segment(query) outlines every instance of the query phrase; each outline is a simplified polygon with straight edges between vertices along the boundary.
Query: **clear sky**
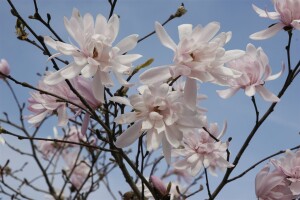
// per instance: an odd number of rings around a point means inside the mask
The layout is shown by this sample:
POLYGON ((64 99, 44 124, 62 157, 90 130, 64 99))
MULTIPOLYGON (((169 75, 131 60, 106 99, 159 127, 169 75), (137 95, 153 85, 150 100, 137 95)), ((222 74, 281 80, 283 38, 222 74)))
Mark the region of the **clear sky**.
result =
MULTIPOLYGON (((271 67, 274 73, 280 72, 282 62, 287 63, 285 48, 288 38, 286 33, 282 31, 270 39, 261 41, 253 41, 248 38, 250 34, 264 29, 275 22, 268 19, 260 18, 253 10, 250 4, 254 4, 261 8, 266 8, 269 12, 274 10, 270 0, 188 0, 182 1, 172 0, 121 0, 117 3, 115 11, 120 17, 121 26, 117 41, 128 35, 136 33, 143 36, 154 30, 154 21, 164 22, 176 9, 183 1, 188 11, 183 17, 173 20, 165 26, 166 30, 177 43, 178 39, 177 25, 188 23, 195 25, 200 24, 205 25, 213 20, 221 23, 221 31, 232 31, 233 36, 230 42, 224 47, 228 50, 233 49, 244 49, 248 43, 253 43, 256 47, 261 46, 269 57, 271 67)), ((257 161, 275 152, 298 145, 300 141, 299 134, 300 129, 299 86, 300 81, 296 79, 271 116, 260 129, 250 144, 234 174, 242 171, 257 161)), ((18 40, 15 35, 15 19, 10 13, 10 8, 6 0, 0 0, 0 58, 5 58, 10 63, 12 76, 21 81, 36 85, 39 79, 36 73, 43 73, 47 65, 51 70, 51 64, 39 50, 31 45, 18 40)), ((223 88, 207 84, 202 84, 199 92, 208 95, 208 99, 202 105, 208 109, 208 118, 210 122, 217 122, 221 124, 226 119, 228 123, 228 129, 224 139, 229 137, 233 138, 229 148, 234 157, 253 126, 255 121, 255 113, 250 98, 246 97, 242 91, 238 92, 234 97, 224 100, 218 97, 214 90, 223 88)), ((109 5, 107 1, 87 0, 83 1, 73 0, 43 0, 38 2, 40 13, 45 17, 48 12, 52 17, 52 25, 57 32, 64 40, 68 42, 68 36, 63 24, 63 16, 70 17, 73 8, 78 8, 82 15, 88 11, 95 17, 99 12, 108 17, 109 5)), ((254 183, 255 174, 264 166, 260 165, 242 178, 226 186, 217 199, 222 200, 255 200, 254 183)), ((150 58, 155 58, 153 66, 168 64, 172 62, 172 52, 161 45, 157 37, 153 36, 139 44, 133 51, 144 56, 135 64, 139 64, 150 58)), ((12 113, 10 119, 14 119, 14 114, 17 110, 10 93, 4 84, 0 82, 0 112, 12 113)), ((300 58, 300 36, 298 31, 294 31, 292 45, 292 67, 300 58)), ((32 1, 15 1, 14 2, 21 15, 26 16, 33 14, 34 10, 32 1)), ((286 72, 281 78, 267 83, 266 87, 277 95, 286 76, 286 72)), ((13 85, 20 99, 25 102, 29 96, 29 90, 13 85)), ((38 22, 27 19, 32 27, 41 35, 50 35, 38 22)), ((260 96, 256 96, 259 110, 262 114, 270 104, 263 101, 260 96)), ((8 150, 0 146, 0 166, 7 158, 12 159, 9 154, 2 154, 8 150)), ((221 180, 222 174, 218 178, 210 177, 212 191, 221 180)), ((205 191, 190 199, 203 199, 207 197, 207 193, 205 191)), ((44 129, 43 136, 52 135, 52 127, 50 126, 44 129)), ((23 143, 15 143, 24 146, 23 143)), ((117 189, 122 186, 116 185, 117 189)), ((203 179, 202 184, 206 185, 203 179)))

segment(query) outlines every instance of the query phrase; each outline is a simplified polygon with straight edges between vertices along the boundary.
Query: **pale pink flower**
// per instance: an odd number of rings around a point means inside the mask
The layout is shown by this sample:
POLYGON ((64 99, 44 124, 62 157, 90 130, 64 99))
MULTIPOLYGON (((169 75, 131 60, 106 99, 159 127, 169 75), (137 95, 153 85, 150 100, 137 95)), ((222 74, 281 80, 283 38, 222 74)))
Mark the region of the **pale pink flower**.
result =
POLYGON ((278 160, 272 159, 271 161, 275 166, 278 170, 282 172, 290 184, 289 186, 288 186, 292 193, 292 194, 297 196, 300 197, 300 151, 294 152, 287 150, 285 156, 281 158, 278 160))
POLYGON ((227 84, 230 88, 225 90, 221 90, 217 91, 220 97, 224 98, 228 98, 235 94, 239 89, 244 89, 247 96, 254 96, 257 91, 261 95, 264 100, 272 102, 278 102, 280 99, 275 95, 265 88, 264 85, 266 81, 274 80, 281 76, 284 70, 284 66, 280 72, 274 75, 271 75, 272 72, 267 55, 266 55, 261 47, 257 48, 253 44, 248 44, 246 50, 246 54, 243 56, 227 63, 228 67, 239 71, 243 74, 240 77, 228 80, 227 84))
POLYGON ((91 183, 89 182, 85 182, 86 179, 90 176, 91 168, 87 162, 83 160, 78 159, 77 163, 75 163, 76 159, 73 158, 79 157, 78 156, 78 152, 69 152, 65 151, 63 155, 63 157, 67 165, 66 170, 69 175, 70 173, 70 179, 69 179, 72 185, 77 189, 83 188, 81 189, 84 190, 90 187, 87 186, 91 183), (83 184, 85 184, 85 187, 83 187, 83 184))
POLYGON ((179 38, 179 42, 177 46, 160 23, 156 22, 155 27, 156 32, 162 44, 174 52, 173 64, 151 68, 140 75, 140 81, 144 84, 151 84, 159 82, 163 82, 171 78, 175 78, 179 76, 183 76, 187 77, 186 84, 184 91, 187 104, 191 108, 195 107, 193 103, 195 102, 197 97, 196 84, 196 80, 203 82, 212 82, 221 84, 230 77, 236 77, 240 75, 234 70, 224 67, 224 63, 241 56, 245 53, 240 50, 225 51, 223 47, 231 38, 231 32, 223 32, 217 35, 216 35, 220 28, 220 24, 217 22, 210 22, 206 27, 197 26, 193 29, 192 24, 183 24, 178 26, 179 38))
POLYGON ((228 142, 225 143, 219 140, 221 136, 225 133, 226 125, 220 133, 218 132, 218 128, 216 123, 212 123, 207 129, 211 135, 207 134, 209 133, 203 129, 199 129, 198 132, 188 132, 184 134, 182 145, 182 148, 175 149, 173 150, 174 156, 180 156, 184 158, 173 163, 175 168, 181 170, 186 170, 193 176, 197 175, 203 167, 208 169, 208 170, 212 175, 217 176, 216 169, 218 168, 224 171, 229 168, 234 166, 226 160, 227 156, 227 152, 226 151, 228 147, 228 142), (215 138, 211 137, 214 136, 215 138))
POLYGON ((157 85, 142 86, 138 88, 140 94, 136 94, 129 97, 129 99, 122 97, 114 97, 110 100, 132 107, 134 111, 129 113, 123 114, 115 119, 115 122, 119 124, 131 123, 135 123, 130 127, 117 138, 116 146, 120 148, 126 147, 133 143, 144 131, 147 132, 147 149, 150 151, 158 148, 161 142, 163 147, 163 152, 167 162, 170 162, 171 147, 178 147, 182 138, 182 133, 187 130, 197 127, 202 127, 204 116, 200 115, 196 110, 191 110, 186 106, 181 92, 176 91, 172 91, 172 88, 168 84, 164 83, 164 84, 157 85))
POLYGON ((74 8, 71 19, 69 20, 65 17, 65 26, 68 32, 78 45, 79 47, 74 45, 56 41, 48 36, 44 37, 44 42, 60 53, 54 54, 51 58, 61 55, 68 55, 73 56, 74 61, 69 64, 45 79, 44 82, 50 85, 54 85, 66 79, 72 79, 80 74, 86 78, 90 78, 93 77, 93 84, 92 86, 95 97, 102 102, 104 102, 104 87, 113 86, 114 82, 111 78, 110 73, 112 72, 120 83, 125 86, 130 86, 130 84, 121 76, 130 74, 132 70, 132 62, 133 62, 142 56, 138 54, 124 54, 136 47, 138 35, 130 35, 122 40, 114 46, 112 45, 119 31, 119 19, 117 15, 113 15, 107 22, 105 17, 99 14, 97 17, 95 23, 92 15, 88 13, 81 17, 78 10, 74 8))
POLYGON ((256 175, 255 182, 255 189, 256 195, 258 198, 258 200, 289 200, 293 199, 293 196, 291 192, 288 187, 289 184, 282 172, 278 170, 274 170, 270 172, 270 167, 271 166, 267 165, 256 175))
MULTIPOLYGON (((5 59, 1 59, 0 64, 0 72, 7 76, 10 74, 10 68, 8 63, 5 59)), ((0 79, 4 79, 5 78, 4 76, 0 74, 0 79)))
POLYGON ((260 40, 267 39, 273 36, 278 32, 283 29, 288 30, 292 29, 296 29, 300 30, 300 0, 273 0, 273 1, 275 12, 268 12, 265 10, 263 10, 254 5, 252 5, 255 11, 260 17, 267 18, 274 20, 278 20, 280 21, 274 24, 273 24, 266 29, 255 33, 251 35, 250 36, 251 39, 256 40, 260 40))
MULTIPOLYGON (((151 176, 150 179, 154 188, 159 191, 162 196, 163 197, 158 197, 161 198, 169 196, 170 196, 170 200, 180 200, 182 199, 180 195, 178 193, 176 189, 176 186, 178 186, 180 190, 180 191, 184 191, 184 187, 179 184, 176 182, 168 182, 167 184, 161 179, 160 178, 155 176, 151 176), (171 184, 171 187, 169 192, 168 194, 167 188, 169 183, 171 184)), ((148 188, 145 185, 144 187, 144 196, 149 200, 153 200, 155 199, 152 195, 148 188)), ((142 185, 140 181, 139 181, 137 185, 137 186, 140 190, 142 189, 142 185)))
MULTIPOLYGON (((40 89, 56 95, 66 100, 76 104, 67 104, 67 102, 63 102, 53 96, 41 93, 37 91, 33 92, 28 100, 30 104, 28 108, 32 113, 28 118, 28 122, 32 124, 39 124, 47 115, 56 114, 57 112, 58 118, 58 125, 62 126, 66 125, 69 119, 67 112, 68 107, 72 112, 76 112, 78 115, 81 111, 81 109, 75 105, 77 105, 85 109, 85 106, 77 96, 71 91, 69 86, 65 82, 61 82, 56 85, 47 85, 42 79, 38 85, 39 90, 40 89)), ((84 97, 86 101, 92 109, 97 109, 102 103, 94 97, 91 87, 91 80, 80 77, 76 77, 70 80, 73 87, 84 97)), ((82 133, 85 134, 88 124, 90 116, 87 112, 82 125, 82 133)), ((53 74, 54 73, 50 73, 44 77, 44 79, 53 74)))

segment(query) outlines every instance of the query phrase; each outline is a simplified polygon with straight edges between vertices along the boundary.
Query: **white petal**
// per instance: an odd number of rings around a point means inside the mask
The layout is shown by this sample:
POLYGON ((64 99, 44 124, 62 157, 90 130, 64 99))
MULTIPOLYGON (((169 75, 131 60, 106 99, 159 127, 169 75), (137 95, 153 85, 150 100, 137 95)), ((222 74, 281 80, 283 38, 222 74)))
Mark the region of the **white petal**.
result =
POLYGON ((176 128, 172 128, 171 126, 169 127, 170 126, 165 126, 165 132, 166 138, 170 144, 174 147, 178 147, 180 144, 181 139, 182 141, 182 133, 176 128))
POLYGON ((186 81, 184 91, 184 99, 186 104, 190 109, 195 110, 197 102, 197 83, 195 79, 187 78, 186 81))
POLYGON ((158 36, 161 42, 165 47, 169 48, 174 51, 177 49, 177 45, 175 43, 168 34, 163 27, 159 22, 155 22, 155 29, 158 36))
POLYGON ((252 5, 252 6, 255 12, 261 17, 273 19, 278 19, 280 15, 279 13, 275 12, 268 12, 265 10, 259 8, 253 4, 252 5))
POLYGON ((163 153, 167 163, 170 164, 171 164, 171 152, 172 148, 171 146, 165 137, 163 137, 162 141, 163 153))
POLYGON ((132 144, 141 134, 140 129, 141 131, 141 125, 142 125, 141 121, 138 121, 131 126, 117 138, 117 140, 115 144, 118 148, 123 148, 128 146, 132 144))
POLYGON ((96 99, 103 103, 104 103, 104 87, 101 81, 100 74, 101 72, 98 70, 95 75, 92 83, 92 90, 94 95, 96 99))
POLYGON ((43 81, 48 85, 55 85, 63 81, 65 79, 61 76, 60 72, 65 68, 61 69, 60 70, 50 74, 51 75, 47 75, 43 81))
POLYGON ((126 113, 119 116, 115 118, 114 122, 116 122, 118 124, 129 124, 136 121, 137 120, 136 113, 134 112, 129 112, 131 113, 126 113))
POLYGON ((250 39, 256 40, 260 40, 267 39, 273 36, 278 32, 286 26, 282 23, 278 23, 272 26, 267 29, 257 32, 251 35, 250 34, 250 39))
POLYGON ((110 101, 116 102, 122 104, 129 106, 132 106, 130 103, 129 99, 128 99, 124 97, 116 96, 114 96, 110 98, 110 101))
POLYGON ((160 83, 165 81, 171 78, 170 69, 169 71, 169 66, 160 66, 158 67, 157 67, 149 69, 141 74, 139 77, 140 78, 140 82, 144 84, 149 84, 160 83))
POLYGON ((142 55, 138 54, 130 54, 126 55, 123 55, 117 56, 114 60, 122 64, 129 64, 133 62, 142 57, 142 55))
POLYGON ((268 90, 263 86, 262 85, 258 85, 257 87, 256 85, 256 91, 262 96, 265 101, 273 102, 277 102, 281 100, 275 95, 268 90))
POLYGON ((245 89, 245 94, 250 97, 255 95, 256 91, 256 87, 253 85, 249 85, 251 86, 247 86, 245 89))
POLYGON ((237 86, 236 88, 232 87, 234 88, 229 88, 225 90, 218 90, 216 91, 221 98, 226 99, 234 95, 239 89, 237 86))
POLYGON ((119 54, 123 54, 133 49, 137 44, 138 36, 137 34, 133 34, 133 35, 128 36, 120 41, 116 46, 117 47, 120 49, 119 54))
POLYGON ((276 74, 269 76, 266 80, 266 81, 273 80, 274 80, 280 77, 283 73, 285 69, 285 65, 283 64, 282 63, 282 67, 281 71, 276 74))
POLYGON ((40 122, 47 116, 48 112, 48 110, 45 111, 39 114, 34 116, 30 116, 29 121, 28 119, 28 123, 35 124, 40 122))
POLYGON ((60 73, 63 78, 67 79, 71 79, 75 77, 80 74, 81 69, 82 71, 82 66, 80 66, 74 63, 70 63, 70 64, 64 67, 61 71, 61 73, 60 73))
POLYGON ((87 64, 81 71, 83 77, 88 78, 89 78, 95 75, 96 71, 97 73, 98 66, 93 65, 91 64, 87 64))

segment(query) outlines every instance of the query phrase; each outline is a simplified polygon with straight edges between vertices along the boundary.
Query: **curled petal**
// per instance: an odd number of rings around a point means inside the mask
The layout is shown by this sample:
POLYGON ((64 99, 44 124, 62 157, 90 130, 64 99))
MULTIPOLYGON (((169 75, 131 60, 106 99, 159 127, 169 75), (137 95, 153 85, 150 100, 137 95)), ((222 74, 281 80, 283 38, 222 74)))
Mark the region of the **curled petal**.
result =
POLYGON ((234 95, 240 88, 238 87, 235 87, 231 88, 223 90, 218 90, 216 91, 221 98, 226 99, 234 95))

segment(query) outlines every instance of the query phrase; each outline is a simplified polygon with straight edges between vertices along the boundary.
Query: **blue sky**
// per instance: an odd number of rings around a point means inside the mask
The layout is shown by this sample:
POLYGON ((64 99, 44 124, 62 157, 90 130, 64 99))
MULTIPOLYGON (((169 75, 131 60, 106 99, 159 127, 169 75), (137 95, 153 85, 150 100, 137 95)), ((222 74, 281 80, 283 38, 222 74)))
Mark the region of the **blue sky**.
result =
MULTIPOLYGON (((224 47, 228 50, 233 49, 245 49, 246 45, 251 42, 256 46, 261 46, 269 57, 271 67, 275 74, 280 70, 282 62, 287 63, 285 48, 288 38, 286 33, 282 31, 271 39, 260 41, 253 41, 249 39, 249 35, 265 28, 275 22, 270 20, 261 18, 252 10, 251 3, 261 8, 267 8, 269 12, 274 9, 270 0, 188 0, 183 1, 188 12, 182 17, 169 22, 165 27, 167 31, 176 42, 178 41, 177 25, 188 23, 195 25, 200 24, 205 25, 213 20, 221 23, 221 31, 232 31, 233 36, 230 42, 224 47)), ((298 132, 300 131, 299 80, 295 80, 271 116, 260 129, 250 144, 234 174, 242 171, 257 161, 277 151, 298 145, 300 141, 298 132)), ((31 45, 16 39, 15 32, 15 19, 10 13, 10 7, 6 1, 0 1, 0 22, 1 26, 0 37, 0 58, 6 58, 10 64, 12 76, 20 80, 36 85, 39 79, 36 73, 42 73, 47 65, 51 70, 51 64, 39 50, 31 45)), ((224 139, 231 137, 230 150, 234 157, 253 126, 255 121, 255 112, 250 99, 241 91, 233 97, 227 100, 220 99, 214 91, 222 88, 209 84, 202 84, 199 92, 208 95, 208 99, 202 105, 207 108, 209 121, 221 123, 226 119, 228 123, 228 129, 224 139)), ((154 21, 163 22, 175 11, 182 1, 152 0, 130 0, 126 1, 120 0, 117 4, 115 11, 120 17, 121 26, 117 41, 128 35, 136 33, 143 36, 154 30, 154 21)), ((46 13, 50 13, 52 17, 52 25, 57 32, 67 42, 68 36, 63 24, 63 16, 70 17, 74 7, 79 9, 82 15, 88 11, 95 17, 99 12, 108 17, 109 6, 106 1, 87 0, 79 1, 44 0, 38 1, 40 12, 45 17, 46 13)), ((255 199, 254 186, 254 176, 263 165, 260 165, 241 179, 226 186, 217 199, 224 200, 255 199)), ((137 45, 133 52, 144 55, 137 63, 138 64, 150 58, 155 58, 153 66, 168 64, 172 62, 172 52, 161 45, 158 39, 155 35, 137 45)), ((17 109, 8 90, 4 84, 0 82, 0 112, 15 113, 17 109)), ((29 1, 13 1, 22 16, 32 15, 34 11, 33 3, 29 1)), ((292 45, 292 67, 299 60, 300 40, 298 31, 294 31, 292 45)), ((267 83, 266 87, 276 94, 280 89, 286 76, 286 72, 281 78, 267 83)), ((29 90, 13 85, 21 101, 26 101, 29 96, 29 90)), ((41 35, 50 35, 38 22, 27 19, 31 26, 41 35)), ((265 102, 257 95, 257 101, 260 112, 263 113, 270 104, 265 102)), ((221 180, 222 173, 218 178, 210 177, 212 191, 221 180)), ((52 135, 52 128, 44 128, 43 136, 52 135)), ((206 191, 198 194, 194 199, 204 199, 207 195, 206 191)), ((0 156, 0 164, 10 157, 0 156)), ((7 151, 4 147, 0 147, 0 155, 7 151)), ((12 120, 15 115, 11 114, 12 120)))

